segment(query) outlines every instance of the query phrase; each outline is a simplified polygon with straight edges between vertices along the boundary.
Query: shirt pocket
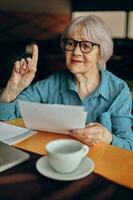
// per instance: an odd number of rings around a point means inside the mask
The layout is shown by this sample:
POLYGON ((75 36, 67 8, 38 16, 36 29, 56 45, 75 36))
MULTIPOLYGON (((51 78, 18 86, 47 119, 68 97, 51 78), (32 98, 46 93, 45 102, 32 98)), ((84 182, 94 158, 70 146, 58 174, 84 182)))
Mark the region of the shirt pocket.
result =
POLYGON ((111 119, 110 112, 105 112, 101 114, 99 118, 99 123, 103 125, 105 127, 111 132, 112 132, 112 123, 111 119))

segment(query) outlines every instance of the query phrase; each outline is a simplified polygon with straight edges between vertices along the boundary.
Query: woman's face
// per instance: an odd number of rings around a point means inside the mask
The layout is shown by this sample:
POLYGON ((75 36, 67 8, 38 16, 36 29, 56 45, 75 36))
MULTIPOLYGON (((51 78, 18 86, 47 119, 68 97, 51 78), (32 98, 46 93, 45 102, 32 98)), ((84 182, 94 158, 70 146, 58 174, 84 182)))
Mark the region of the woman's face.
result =
MULTIPOLYGON (((98 45, 94 45, 91 51, 92 52, 87 53, 83 53, 80 48, 79 45, 78 43, 74 50, 70 51, 65 50, 66 62, 67 68, 74 74, 86 74, 90 72, 90 71, 99 70, 98 67, 98 63, 100 59, 100 49, 98 45)), ((69 37, 67 38, 72 39, 78 41, 87 41, 89 40, 81 35, 84 35, 79 33, 78 30, 74 32, 74 34, 69 35, 69 37)))

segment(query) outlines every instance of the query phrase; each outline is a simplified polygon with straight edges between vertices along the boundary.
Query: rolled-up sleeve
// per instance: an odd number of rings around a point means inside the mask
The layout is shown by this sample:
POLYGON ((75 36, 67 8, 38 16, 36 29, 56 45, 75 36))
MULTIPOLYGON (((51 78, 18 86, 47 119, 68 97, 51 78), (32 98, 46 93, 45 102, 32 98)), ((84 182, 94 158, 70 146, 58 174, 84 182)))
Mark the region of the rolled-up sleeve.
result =
MULTIPOLYGON (((45 102, 47 98, 48 92, 48 80, 45 80, 38 82, 35 84, 30 86, 19 95, 18 96, 15 100, 9 103, 4 103, 0 102, 0 120, 7 120, 14 119, 20 117, 21 117, 20 108, 19 110, 18 100, 24 100, 36 102, 45 102)), ((2 91, 1 89, 1 91, 0 94, 2 91)))
MULTIPOLYGON (((0 102, 0 120, 7 120, 14 119, 20 117, 21 117, 20 108, 19 110, 18 100, 22 100, 34 102, 43 103, 60 103, 59 99, 60 89, 60 77, 61 77, 63 81, 63 77, 66 77, 65 74, 62 77, 62 74, 57 74, 59 73, 52 75, 49 77, 43 80, 39 81, 34 84, 30 86, 18 95, 18 97, 13 101, 9 103, 4 103, 0 102)), ((1 93, 2 93, 2 89, 0 92, 1 93)))
POLYGON ((18 111, 17 113, 16 110, 17 112, 15 100, 14 102, 8 103, 4 103, 0 102, 0 120, 9 120, 14 118, 19 117, 18 111))

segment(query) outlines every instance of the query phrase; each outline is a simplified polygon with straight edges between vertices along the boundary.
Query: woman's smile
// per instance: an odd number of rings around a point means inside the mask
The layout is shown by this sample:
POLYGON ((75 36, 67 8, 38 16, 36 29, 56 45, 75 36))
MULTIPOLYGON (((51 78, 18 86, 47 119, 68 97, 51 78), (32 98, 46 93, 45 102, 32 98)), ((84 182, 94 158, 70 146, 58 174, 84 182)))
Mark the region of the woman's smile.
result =
POLYGON ((84 63, 84 61, 76 59, 71 59, 71 63, 84 63))

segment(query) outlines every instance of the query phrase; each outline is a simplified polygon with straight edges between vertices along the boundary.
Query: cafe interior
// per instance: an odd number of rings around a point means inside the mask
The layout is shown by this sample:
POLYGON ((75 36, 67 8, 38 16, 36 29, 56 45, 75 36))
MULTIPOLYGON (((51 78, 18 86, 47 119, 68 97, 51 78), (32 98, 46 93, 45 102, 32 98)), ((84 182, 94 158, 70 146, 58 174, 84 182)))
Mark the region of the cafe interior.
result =
MULTIPOLYGON (((34 82, 41 80, 54 73, 65 69, 65 62, 63 53, 60 47, 60 40, 61 34, 70 20, 78 16, 85 15, 94 14, 103 18, 108 25, 112 33, 114 45, 114 53, 107 63, 107 69, 128 83, 133 98, 133 1, 129 0, 48 0, 50 1, 42 0, 25 0, 21 1, 15 0, 0 0, 0 89, 6 86, 7 81, 11 75, 13 63, 24 56, 31 56, 32 52, 32 44, 36 43, 39 48, 39 57, 36 75, 33 81, 34 82)), ((131 199, 133 195, 133 157, 132 152, 125 151, 120 149, 116 150, 116 147, 102 145, 104 146, 97 145, 89 155, 95 162, 96 167, 93 173, 81 179, 73 181, 60 181, 50 179, 43 176, 36 171, 35 166, 36 160, 46 153, 42 149, 44 145, 44 140, 40 138, 41 133, 30 140, 28 139, 24 144, 23 142, 15 146, 27 152, 30 152, 31 159, 29 164, 24 163, 9 170, 4 172, 0 178, 0 199, 4 200, 15 199, 56 200, 68 199, 73 200, 84 199, 82 200, 93 199, 101 200, 108 199, 131 199), (37 147, 36 145, 42 145, 41 147, 37 147), (40 139, 40 143, 36 141, 40 139)), ((49 139, 48 136, 45 142, 57 138, 55 134, 50 134, 49 139)), ((19 125, 23 126, 23 122, 15 122, 15 124, 19 125)))
POLYGON ((0 81, 1 79, 0 88, 4 87, 10 76, 13 64, 17 59, 21 58, 23 54, 28 55, 31 53, 31 47, 32 43, 37 43, 39 47, 39 53, 38 70, 34 82, 42 79, 57 71, 63 70, 65 67, 65 63, 62 51, 60 47, 60 36, 64 29, 71 19, 77 16, 91 14, 95 14, 102 17, 108 25, 112 33, 114 44, 114 53, 107 64, 107 69, 114 73, 114 74, 128 82, 132 91, 133 89, 132 83, 133 79, 133 61, 132 57, 133 47, 133 3, 129 0, 126 1, 114 0, 107 1, 103 0, 97 1, 99 0, 56 0, 46 1, 40 0, 36 2, 32 0, 19 2, 16 0, 11 1, 7 0, 1 0, 0 3, 0 81))

